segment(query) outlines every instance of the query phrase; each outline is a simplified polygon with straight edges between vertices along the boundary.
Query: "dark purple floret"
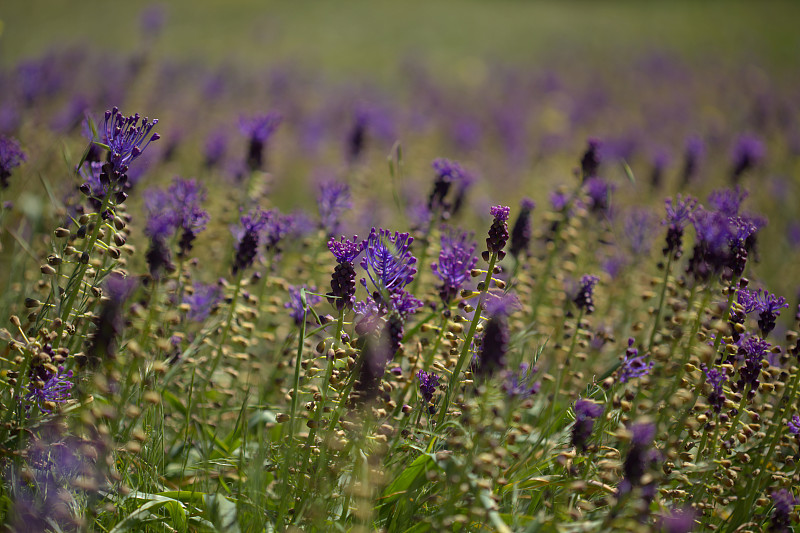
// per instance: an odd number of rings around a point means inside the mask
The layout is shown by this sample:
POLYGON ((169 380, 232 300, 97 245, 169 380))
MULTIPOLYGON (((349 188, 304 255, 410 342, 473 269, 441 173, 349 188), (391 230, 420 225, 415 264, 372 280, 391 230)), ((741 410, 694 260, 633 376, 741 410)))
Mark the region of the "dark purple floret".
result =
POLYGON ((745 314, 750 314, 756 311, 759 315, 758 323, 762 336, 766 337, 774 328, 776 319, 780 314, 780 309, 789 307, 785 298, 774 295, 765 290, 759 288, 755 291, 748 289, 741 289, 737 294, 737 301, 742 307, 745 314))
POLYGON ((338 242, 333 237, 328 242, 328 247, 335 257, 338 263, 352 263, 363 250, 366 245, 366 241, 359 241, 357 236, 353 236, 352 240, 347 240, 343 235, 338 242))
POLYGON ((11 175, 11 170, 22 164, 26 159, 26 154, 22 151, 18 142, 13 139, 0 136, 0 189, 4 189, 9 186, 8 179, 11 175))
POLYGON ((344 212, 352 207, 351 197, 349 185, 332 181, 321 184, 320 191, 317 201, 321 225, 323 229, 325 229, 329 236, 338 233, 340 225, 340 218, 344 212))
POLYGON ((41 371, 36 373, 32 378, 29 384, 29 392, 25 395, 25 399, 29 402, 37 405, 41 411, 47 413, 52 412, 47 408, 46 403, 65 403, 70 397, 70 391, 73 386, 72 380, 73 374, 72 370, 66 372, 63 366, 59 366, 56 372, 45 369, 44 366, 40 366, 41 371))
POLYGON ((506 362, 506 354, 508 350, 509 334, 507 321, 504 314, 500 313, 491 317, 484 325, 484 330, 479 349, 475 372, 476 375, 484 378, 490 377, 498 370, 505 368, 506 362))
POLYGON ((263 235, 264 244, 266 252, 276 254, 281 251, 281 243, 292 230, 294 223, 294 216, 290 214, 286 215, 281 214, 277 209, 266 210, 266 222, 263 235))
POLYGON ((591 138, 587 140, 588 146, 580 161, 581 165, 582 179, 585 180, 592 177, 596 177, 598 172, 601 161, 601 156, 600 151, 601 143, 599 139, 591 138))
POLYGON ((619 487, 620 494, 624 494, 630 491, 634 487, 640 485, 643 477, 649 466, 655 459, 656 454, 651 448, 652 442, 655 435, 655 425, 650 423, 639 423, 631 426, 632 438, 630 449, 623 465, 624 478, 619 487))
POLYGON ((165 271, 170 272, 174 271, 175 267, 171 260, 172 256, 171 252, 164 239, 159 237, 155 237, 150 239, 150 244, 145 254, 145 258, 148 265, 150 274, 153 279, 159 280, 165 271))
POLYGON ((595 420, 603 414, 603 406, 588 400, 578 399, 573 408, 575 415, 575 422, 572 429, 572 445, 581 452, 585 451, 587 447, 586 445, 592 433, 595 420))
POLYGON ((754 136, 750 135, 741 135, 736 141, 732 153, 732 163, 731 178, 733 182, 738 182, 743 174, 760 163, 766 154, 766 150, 762 141, 754 136))
POLYGON ((531 237, 531 228, 530 215, 536 204, 529 198, 524 198, 521 202, 521 207, 520 212, 511 232, 511 243, 509 251, 516 259, 522 252, 527 253, 531 237))
POLYGON ((538 368, 525 363, 521 363, 517 372, 508 371, 502 386, 503 390, 511 397, 522 398, 526 398, 538 393, 541 385, 540 382, 534 381, 534 375, 538 372, 538 368))
POLYGON ((194 283, 192 293, 183 295, 183 303, 190 305, 187 314, 187 319, 198 322, 202 322, 207 318, 214 308, 222 300, 222 292, 219 286, 215 284, 210 284, 194 283))
POLYGON ((720 273, 724 267, 729 264, 730 254, 730 242, 734 234, 734 229, 731 219, 716 211, 707 211, 699 207, 692 216, 692 221, 696 234, 696 242, 693 250, 693 254, 688 263, 687 272, 692 274, 696 280, 703 281, 710 279, 712 275, 720 273))
POLYGON ((440 158, 433 161, 432 166, 436 172, 433 188, 429 196, 427 205, 428 209, 431 213, 436 213, 441 219, 445 219, 449 218, 453 210, 453 205, 447 198, 450 191, 453 185, 460 185, 466 175, 464 169, 456 162, 444 158, 440 158))
POLYGON ((800 415, 795 414, 790 421, 787 422, 787 426, 791 434, 796 436, 800 436, 800 415))
POLYGON ((584 180, 584 188, 589 198, 590 203, 589 208, 594 213, 604 215, 608 215, 610 211, 610 202, 611 194, 614 189, 612 184, 600 177, 593 176, 584 180))
POLYGON ((259 208, 256 209, 241 217, 241 227, 236 230, 235 235, 237 243, 235 256, 232 268, 234 276, 242 269, 243 270, 251 266, 256 256, 263 232, 267 223, 267 216, 265 212, 259 208))
POLYGON ((262 170, 264 167, 264 149, 267 142, 277 129, 282 121, 282 116, 276 112, 271 112, 264 115, 260 115, 249 118, 241 118, 239 123, 241 132, 247 137, 249 142, 248 147, 246 161, 248 167, 251 171, 262 170))
POLYGON ((126 117, 121 112, 115 107, 105 112, 104 133, 105 138, 103 139, 110 149, 109 161, 112 165, 114 170, 125 174, 130 163, 141 155, 150 143, 159 139, 159 134, 152 131, 159 119, 150 121, 146 118, 141 118, 139 114, 126 117))
POLYGON ((725 369, 710 368, 704 364, 700 366, 706 376, 706 381, 711 385, 711 391, 707 398, 710 405, 716 413, 720 413, 726 399, 724 392, 723 387, 726 382, 728 377, 725 369))
POLYGON ((444 303, 449 303, 456 296, 463 285, 470 278, 470 273, 477 263, 477 257, 474 253, 477 245, 471 241, 470 235, 464 232, 452 231, 441 236, 441 244, 442 248, 439 255, 439 262, 431 265, 433 272, 442 282, 439 291, 440 297, 444 303))
MULTIPOLYGON (((407 233, 394 232, 393 236, 389 230, 372 228, 365 245, 365 255, 361 261, 361 265, 365 270, 372 283, 379 293, 385 292, 390 294, 403 288, 412 281, 417 271, 414 266, 416 259, 411 253, 410 248, 413 238, 407 233)), ((366 280, 362 279, 362 283, 366 288, 366 280)))
POLYGON ((433 397, 439 385, 440 377, 432 373, 429 373, 423 370, 419 370, 416 375, 417 379, 418 379, 420 392, 423 399, 426 403, 430 403, 433 399, 433 397))
POLYGON ((634 339, 630 338, 628 342, 628 347, 626 350, 625 357, 618 372, 618 379, 620 383, 625 383, 631 380, 648 374, 655 364, 651 361, 644 361, 649 354, 639 356, 639 351, 634 346, 634 339))
POLYGON ((414 313, 425 304, 408 292, 404 290, 400 290, 392 293, 389 302, 388 309, 398 315, 404 320, 410 315, 414 313))
POLYGON ((320 303, 323 299, 316 294, 317 289, 313 287, 304 286, 289 286, 288 290, 290 298, 284 305, 284 308, 291 310, 290 315, 293 319, 296 325, 300 325, 304 319, 306 311, 306 307, 310 308, 320 303), (305 294, 306 306, 304 306, 300 293, 301 289, 305 289, 305 294))
POLYGON ((355 272, 353 262, 365 247, 367 241, 359 241, 356 235, 349 241, 343 235, 339 241, 332 238, 328 241, 328 246, 338 262, 331 279, 331 291, 328 295, 328 301, 340 311, 346 308, 352 308, 356 289, 355 272))
POLYGON ((587 314, 591 314, 594 310, 593 293, 595 285, 599 282, 599 278, 597 276, 589 275, 584 275, 581 279, 580 286, 576 294, 573 299, 573 302, 583 311, 587 314))
POLYGON ((193 242, 199 233, 205 229, 210 217, 207 211, 202 208, 200 204, 206 200, 206 189, 194 179, 184 179, 176 177, 168 188, 173 208, 177 214, 178 226, 181 231, 181 235, 179 243, 179 255, 183 256, 193 248, 193 242))
POLYGON ((487 250, 483 252, 482 256, 485 261, 489 261, 491 254, 497 254, 498 260, 502 260, 505 256, 504 248, 509 238, 509 234, 507 224, 510 212, 510 208, 506 206, 498 205, 490 208, 490 213, 494 218, 493 222, 489 230, 489 235, 486 240, 487 250))
POLYGON ((782 488, 770 495, 773 501, 774 507, 771 519, 769 531, 775 532, 788 533, 792 531, 791 524, 791 514, 798 502, 797 498, 788 490, 782 488))

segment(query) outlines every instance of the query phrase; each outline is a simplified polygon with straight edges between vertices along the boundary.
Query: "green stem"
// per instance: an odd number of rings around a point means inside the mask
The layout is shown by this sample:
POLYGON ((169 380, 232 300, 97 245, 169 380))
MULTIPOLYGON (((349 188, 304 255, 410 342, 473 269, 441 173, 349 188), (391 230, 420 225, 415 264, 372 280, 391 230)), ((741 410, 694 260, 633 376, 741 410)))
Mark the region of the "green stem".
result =
POLYGON ((222 357, 224 348, 231 326, 236 307, 241 290, 241 285, 244 273, 244 270, 239 270, 235 283, 234 292, 225 323, 221 339, 217 346, 217 350, 206 377, 206 381, 210 381, 222 357))
POLYGON ((652 331, 648 343, 648 351, 652 351, 653 346, 656 334, 657 333, 663 309, 668 282, 671 269, 672 259, 672 254, 670 253, 668 257, 667 263, 665 266, 665 271, 660 296, 659 303, 654 320, 652 331))
POLYGON ((474 313, 474 316, 466 337, 458 360, 451 376, 449 384, 442 403, 438 423, 439 427, 444 423, 453 393, 458 385, 461 371, 469 355, 474 336, 481 318, 481 314, 486 294, 487 294, 495 265, 498 259, 498 252, 493 252, 490 258, 488 268, 474 313))

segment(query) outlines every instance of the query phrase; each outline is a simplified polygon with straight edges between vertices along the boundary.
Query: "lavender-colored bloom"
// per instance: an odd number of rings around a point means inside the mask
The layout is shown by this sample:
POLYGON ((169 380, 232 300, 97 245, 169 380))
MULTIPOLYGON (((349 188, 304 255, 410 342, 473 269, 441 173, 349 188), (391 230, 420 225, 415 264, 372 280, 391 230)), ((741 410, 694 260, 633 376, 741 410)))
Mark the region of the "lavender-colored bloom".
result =
POLYGON ((648 468, 649 463, 653 462, 655 454, 651 453, 651 447, 656 429, 654 424, 648 423, 638 423, 631 426, 632 437, 631 446, 629 450, 623 466, 624 478, 619 487, 619 493, 624 494, 628 492, 634 487, 640 485, 642 479, 648 468))
POLYGON ((510 213, 510 208, 507 206, 497 205, 490 208, 490 213, 494 218, 493 222, 489 230, 489 235, 486 240, 487 250, 482 253, 482 256, 485 261, 489 261, 491 254, 496 254, 499 261, 505 257, 504 248, 509 238, 507 223, 510 213))
POLYGON ((182 232, 179 244, 181 256, 192 249, 192 243, 198 234, 205 229, 210 218, 208 212, 201 207, 201 203, 206 199, 206 189, 194 179, 183 179, 176 176, 168 189, 171 199, 171 203, 177 218, 178 227, 182 232))
POLYGON ((392 293, 390 299, 388 307, 390 311, 395 313, 400 316, 403 320, 409 315, 413 314, 425 304, 408 292, 404 290, 400 290, 392 293))
POLYGON ((724 392, 723 387, 726 382, 728 377, 725 369, 710 368, 704 364, 700 366, 706 376, 706 380, 711 386, 711 391, 707 398, 710 405, 716 413, 720 413, 726 399, 724 392))
POLYGON ((796 436, 800 436, 800 415, 795 414, 790 421, 787 422, 787 426, 791 434, 796 436))
POLYGON ((684 151, 684 160, 682 172, 682 181, 683 187, 687 186, 696 173, 704 154, 705 150, 703 141, 700 137, 692 136, 686 140, 684 151))
POLYGON ((743 391, 748 388, 750 397, 754 395, 760 383, 759 379, 762 367, 762 362, 771 348, 771 344, 756 336, 750 336, 740 342, 737 356, 744 361, 739 370, 739 379, 736 384, 738 390, 743 391))
POLYGON ((433 272, 443 283, 438 290, 443 303, 449 303, 456 296, 463 285, 470 278, 470 273, 477 263, 477 258, 474 254, 477 244, 471 241, 470 235, 464 232, 451 231, 447 234, 442 234, 441 239, 442 248, 439 255, 439 262, 431 265, 433 272))
POLYGON ((593 293, 595 285, 599 282, 599 277, 592 275, 584 275, 581 279, 580 286, 572 301, 583 311, 587 314, 591 314, 594 310, 593 293))
POLYGON ((282 121, 282 117, 277 111, 249 118, 241 118, 239 123, 241 132, 247 137, 249 142, 246 161, 248 167, 251 171, 262 170, 264 166, 264 148, 267 142, 277 129, 282 121))
POLYGON ((0 137, 0 189, 4 189, 9 186, 8 179, 11 175, 11 171, 26 160, 26 154, 22 151, 18 142, 12 138, 0 137))
POLYGON ((663 148, 658 148, 652 158, 652 167, 650 179, 652 189, 659 189, 662 184, 664 172, 670 161, 670 154, 663 148))
POLYGON ((600 140, 591 137, 587 142, 588 146, 582 157, 580 162, 581 164, 582 178, 585 182, 588 178, 596 177, 598 172, 601 161, 601 156, 600 152, 601 144, 600 140))
POLYGON ((207 136, 204 145, 204 163, 207 168, 212 168, 218 165, 224 158, 227 151, 228 141, 228 135, 220 130, 216 129, 207 136))
POLYGON ((25 395, 25 399, 29 402, 37 405, 41 411, 47 413, 51 412, 47 404, 65 403, 70 397, 70 391, 73 386, 71 379, 74 376, 72 371, 65 371, 63 366, 59 366, 55 373, 42 367, 37 367, 42 371, 35 374, 35 379, 32 379, 29 385, 29 392, 25 395))
POLYGON ((427 372, 423 370, 419 370, 416 375, 417 379, 418 379, 420 392, 423 399, 426 403, 430 403, 433 399, 433 396, 439 386, 440 378, 439 376, 432 373, 427 372))
POLYGON ((541 383, 534 381, 534 375, 538 372, 538 368, 525 363, 521 363, 517 372, 508 371, 502 386, 507 395, 511 397, 526 398, 538 393, 541 383))
POLYGON ((278 253, 281 251, 280 244, 291 231, 294 224, 294 218, 292 214, 285 215, 281 214, 277 209, 273 209, 266 212, 266 223, 263 236, 265 248, 268 253, 278 253))
POLYGON ((774 508, 771 518, 770 531, 785 533, 791 532, 791 512, 798 503, 798 499, 789 491, 783 488, 774 492, 769 496, 773 499, 774 508))
POLYGON ((736 141, 732 153, 732 164, 731 177, 734 182, 738 182, 743 174, 750 169, 758 165, 764 157, 766 153, 765 147, 762 141, 754 136, 750 135, 741 135, 736 141))
POLYGON ((505 317, 501 312, 492 316, 485 324, 477 359, 475 362, 475 375, 485 378, 490 377, 496 371, 505 367, 506 361, 505 357, 508 350, 509 336, 508 324, 505 317))
POLYGON ((335 306, 339 311, 352 307, 356 290, 355 273, 353 262, 364 249, 366 242, 358 240, 357 235, 351 240, 347 240, 343 235, 339 241, 331 238, 328 243, 328 247, 338 261, 331 279, 331 292, 327 294, 329 303, 335 306))
POLYGON ((749 195, 748 191, 737 186, 733 189, 722 189, 713 191, 708 198, 710 204, 719 212, 728 217, 735 217, 739 215, 740 209, 743 202, 749 195))
POLYGON ((338 233, 341 224, 340 217, 344 212, 352 207, 350 189, 347 184, 330 181, 323 183, 320 187, 320 191, 317 201, 322 228, 326 230, 329 236, 338 233))
POLYGON ((136 281, 132 278, 125 277, 112 273, 106 280, 103 292, 107 298, 101 308, 99 315, 95 321, 96 327, 90 338, 86 352, 89 364, 95 366, 104 358, 111 360, 116 358, 117 340, 121 335, 124 327, 122 306, 131 295, 136 287, 136 281))
POLYGON ((588 400, 578 399, 573 408, 575 415, 575 422, 572 429, 572 445, 578 450, 582 452, 586 450, 586 444, 592 433, 595 419, 599 417, 603 414, 603 406, 588 400))
POLYGON ((549 198, 552 209, 557 212, 563 211, 567 206, 569 204, 570 198, 567 194, 559 191, 555 191, 551 193, 549 198))
POLYGON ((146 235, 153 239, 165 239, 171 236, 174 232, 178 223, 178 215, 172 208, 171 201, 171 197, 169 193, 160 189, 149 189, 144 192, 145 208, 147 217, 144 230, 146 235))
POLYGON ((516 258, 523 252, 527 253, 531 237, 531 224, 530 219, 531 211, 535 208, 535 203, 529 198, 524 198, 521 202, 521 207, 520 212, 511 232, 511 243, 509 251, 516 258))
POLYGON ((446 198, 453 184, 457 184, 462 180, 466 173, 462 167, 456 162, 444 158, 440 158, 433 161, 432 166, 436 172, 436 176, 432 190, 429 196, 427 205, 429 212, 436 213, 443 219, 447 219, 451 214, 452 205, 446 198))
POLYGON ((222 299, 222 292, 219 286, 214 284, 193 283, 191 294, 188 293, 183 296, 183 303, 189 305, 189 309, 186 316, 188 320, 199 322, 203 322, 222 299))
POLYGON ((775 322, 782 308, 788 308, 789 306, 784 297, 777 296, 759 288, 757 291, 746 289, 741 289, 737 294, 737 301, 743 308, 746 315, 755 312, 759 314, 758 324, 761 331, 762 336, 766 337, 775 327, 775 322))
POLYGON ((232 269, 234 275, 252 265, 256 255, 265 228, 267 223, 267 216, 265 212, 258 207, 240 218, 241 227, 236 230, 234 234, 237 242, 236 247, 236 251, 232 269))
POLYGON ((702 281, 708 280, 712 275, 721 272, 724 267, 730 264, 731 252, 730 243, 735 234, 735 228, 732 220, 721 213, 716 211, 707 211, 701 207, 696 210, 691 218, 696 234, 696 241, 692 255, 687 266, 687 272, 692 274, 695 279, 702 281))
MULTIPOLYGON (((416 259, 411 253, 410 248, 413 238, 407 233, 395 232, 393 236, 389 230, 372 228, 365 245, 365 255, 361 261, 361 265, 365 270, 370 280, 377 290, 380 297, 375 300, 380 300, 381 292, 391 293, 402 289, 411 282, 417 271, 414 266, 416 259)), ((366 288, 366 280, 362 278, 362 283, 366 288)))
POLYGON ((109 161, 116 172, 125 173, 130 163, 141 155, 150 143, 159 139, 160 135, 152 131, 159 119, 149 121, 146 117, 142 119, 138 113, 127 117, 120 113, 119 108, 115 107, 105 113, 105 119, 103 132, 104 140, 109 147, 110 151, 109 161))
POLYGON ((634 338, 629 338, 624 360, 623 360, 618 373, 618 379, 620 383, 625 383, 631 380, 648 374, 655 364, 651 361, 644 361, 648 354, 640 356, 638 349, 634 348, 634 338))
POLYGON ((316 287, 301 286, 289 286, 288 291, 291 298, 284 304, 284 308, 291 310, 290 315, 293 319, 296 325, 300 325, 306 315, 306 307, 310 308, 321 302, 322 298, 316 294, 311 294, 316 292, 316 287), (301 296, 301 289, 305 289, 305 293, 306 306, 303 303, 301 296))
POLYGON ((590 210, 595 213, 606 215, 610 214, 610 199, 614 186, 602 178, 594 176, 585 180, 584 184, 584 188, 590 200, 590 210))

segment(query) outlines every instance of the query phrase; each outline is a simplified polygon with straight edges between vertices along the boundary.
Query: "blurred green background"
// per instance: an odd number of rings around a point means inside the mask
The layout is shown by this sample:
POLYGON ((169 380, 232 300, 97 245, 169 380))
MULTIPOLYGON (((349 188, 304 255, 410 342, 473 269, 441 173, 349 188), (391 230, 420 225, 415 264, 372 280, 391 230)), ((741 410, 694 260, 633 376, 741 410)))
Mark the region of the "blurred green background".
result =
MULTIPOLYGON (((751 58, 778 72, 796 65, 800 46, 800 32, 796 31, 800 14, 800 2, 753 1, 568 1, 530 2, 518 0, 373 1, 368 0, 324 2, 301 0, 282 2, 258 0, 210 1, 179 0, 163 3, 167 23, 155 46, 161 54, 216 63, 229 59, 255 67, 276 61, 289 61, 339 77, 368 71, 375 79, 392 80, 398 61, 405 57, 424 58, 431 67, 448 76, 467 77, 480 74, 480 60, 520 62, 556 57, 568 60, 574 54, 589 54, 603 60, 623 60, 650 47, 674 49, 690 58, 728 60, 751 58)), ((4 28, 0 46, 0 64, 7 65, 65 43, 83 42, 112 51, 128 51, 141 40, 130 35, 140 31, 139 14, 152 2, 113 2, 93 0, 6 0, 0 8, 4 28)))

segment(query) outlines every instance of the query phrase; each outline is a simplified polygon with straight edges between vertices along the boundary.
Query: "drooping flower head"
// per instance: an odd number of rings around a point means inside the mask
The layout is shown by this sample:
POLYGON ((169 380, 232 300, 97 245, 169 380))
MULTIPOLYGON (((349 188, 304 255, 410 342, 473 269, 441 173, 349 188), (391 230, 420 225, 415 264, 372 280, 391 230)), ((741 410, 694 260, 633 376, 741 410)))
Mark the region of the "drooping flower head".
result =
POLYGON ((594 420, 601 416, 603 412, 603 406, 586 399, 578 399, 573 408, 575 415, 575 422, 572 429, 572 445, 578 450, 582 452, 586 450, 586 445, 592 433, 594 424, 594 420))
POLYGON ((352 207, 350 187, 346 184, 333 181, 329 181, 320 185, 320 190, 317 202, 322 228, 325 229, 329 236, 338 233, 341 222, 340 217, 344 212, 352 207))
POLYGON ((248 139, 248 147, 246 161, 248 167, 251 171, 262 170, 264 167, 264 149, 267 142, 277 129, 282 121, 281 113, 273 112, 265 114, 247 118, 242 117, 239 122, 240 130, 248 139))
POLYGON ((728 378, 726 368, 719 369, 715 368, 710 368, 702 363, 701 368, 706 376, 706 381, 711 385, 711 391, 707 397, 709 404, 716 413, 720 413, 726 399, 723 388, 728 378))
POLYGON ((449 303, 456 296, 463 285, 470 278, 470 273, 477 263, 477 257, 474 253, 477 245, 471 239, 471 235, 465 232, 451 231, 447 233, 443 233, 441 237, 441 249, 438 263, 432 263, 431 268, 436 276, 441 280, 442 284, 439 289, 440 297, 444 303, 449 303))
POLYGON ((26 155, 21 149, 19 143, 13 139, 0 136, 0 189, 4 189, 9 186, 8 179, 11 175, 11 170, 22 164, 26 159, 26 155))
POLYGON ((316 287, 303 285, 301 286, 288 286, 289 297, 289 301, 285 302, 284 308, 289 309, 291 317, 298 326, 302 323, 306 314, 306 307, 310 308, 321 302, 322 298, 316 294, 316 287), (301 289, 305 289, 305 297, 306 305, 304 305, 301 295, 301 289))
POLYGON ((105 112, 104 131, 103 129, 104 139, 110 150, 109 159, 114 171, 124 174, 131 162, 141 155, 150 143, 159 139, 161 135, 152 131, 159 119, 148 120, 147 117, 141 118, 139 114, 126 117, 115 107, 105 112))
POLYGON ((338 262, 331 279, 331 291, 328 295, 328 301, 340 311, 346 308, 352 308, 356 289, 355 274, 353 262, 365 247, 367 241, 360 241, 356 235, 349 241, 343 235, 338 242, 332 237, 328 242, 328 247, 338 262))
POLYGON ((596 276, 587 274, 581 278, 580 285, 577 292, 573 298, 573 302, 584 312, 588 315, 594 311, 593 293, 595 285, 599 282, 599 278, 596 276))
POLYGON ((527 253, 531 237, 531 228, 530 215, 536 204, 529 198, 522 198, 520 211, 511 232, 511 243, 509 251, 516 259, 522 252, 527 253))
POLYGON ((258 248, 261 241, 262 235, 267 223, 267 216, 265 212, 258 207, 240 218, 241 226, 235 230, 234 235, 236 239, 236 251, 233 264, 232 269, 234 275, 252 265, 257 253, 258 248))
MULTIPOLYGON (((364 248, 365 254, 361 261, 361 264, 379 295, 384 292, 388 294, 398 291, 411 283, 417 271, 415 267, 416 259, 411 253, 410 248, 413 238, 407 233, 396 232, 392 234, 389 230, 372 228, 364 248)), ((362 283, 366 288, 366 280, 362 278, 362 283)))
POLYGON ((498 260, 502 260, 505 256, 504 248, 509 238, 507 223, 510 213, 510 207, 506 206, 498 205, 490 208, 490 214, 494 217, 493 222, 489 230, 489 235, 486 240, 487 250, 483 252, 482 256, 485 261, 489 261, 491 254, 497 254, 498 260))
POLYGON ((631 380, 648 374, 655 364, 651 361, 644 360, 650 354, 639 355, 639 351, 634 346, 634 338, 629 338, 625 356, 618 372, 618 379, 620 383, 625 383, 631 380))

